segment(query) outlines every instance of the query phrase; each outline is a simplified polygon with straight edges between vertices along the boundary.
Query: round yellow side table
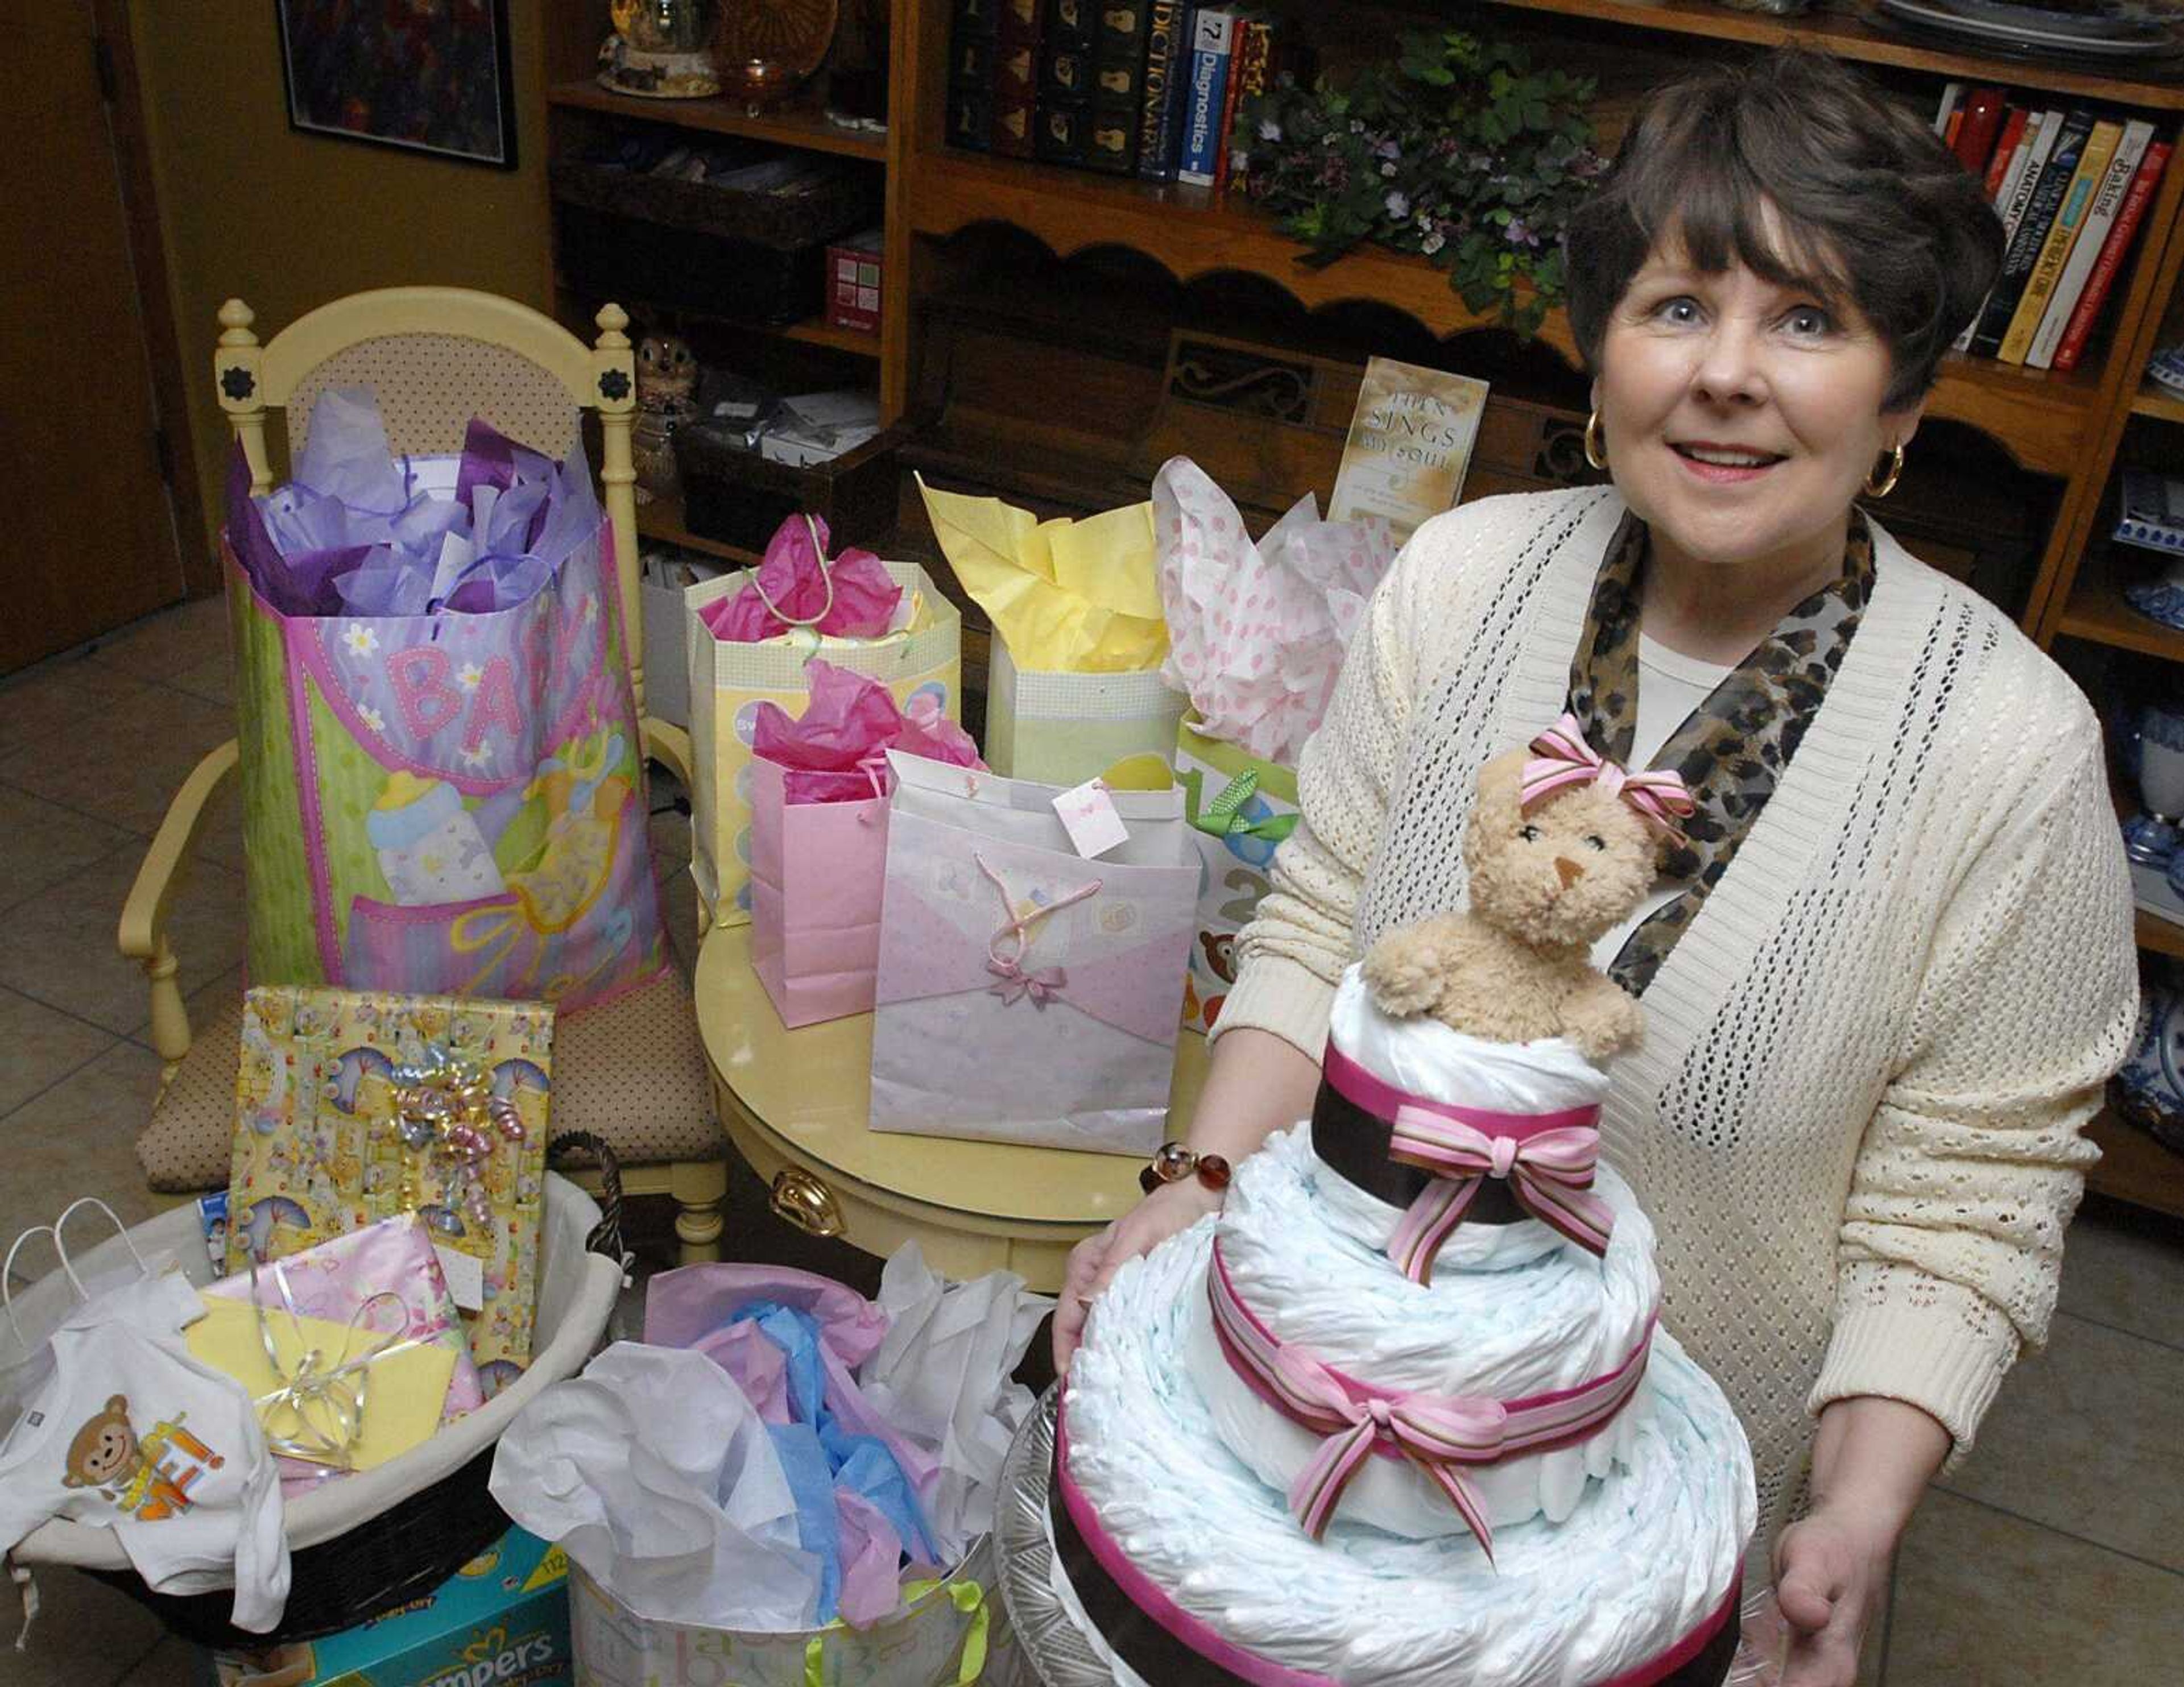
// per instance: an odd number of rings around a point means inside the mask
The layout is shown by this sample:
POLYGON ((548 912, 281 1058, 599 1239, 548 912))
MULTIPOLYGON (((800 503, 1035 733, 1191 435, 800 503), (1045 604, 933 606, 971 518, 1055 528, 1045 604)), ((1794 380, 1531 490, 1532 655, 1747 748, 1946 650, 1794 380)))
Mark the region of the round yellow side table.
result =
MULTIPOLYGON (((703 938, 694 987, 700 1033, 711 1070, 720 1119, 738 1151, 771 1189, 774 1211, 811 1234, 837 1237, 883 1257, 913 1237, 936 1272, 959 1280, 1006 1267, 1042 1293, 1058 1290, 1070 1248, 1136 1203, 1140 1158, 872 1131, 869 1127, 870 1015, 786 1030, 749 965, 749 926, 715 927, 703 938)), ((1203 1037, 1184 1032, 1178 1037, 1167 1135, 1183 1136, 1208 1059, 1203 1037)))

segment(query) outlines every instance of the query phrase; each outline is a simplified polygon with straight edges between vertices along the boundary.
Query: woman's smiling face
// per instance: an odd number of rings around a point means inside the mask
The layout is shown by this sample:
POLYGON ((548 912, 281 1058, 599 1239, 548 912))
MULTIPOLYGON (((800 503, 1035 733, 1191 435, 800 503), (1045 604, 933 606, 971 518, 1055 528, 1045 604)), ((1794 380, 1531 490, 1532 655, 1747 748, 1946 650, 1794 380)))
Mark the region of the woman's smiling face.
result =
POLYGON ((1770 281, 1736 261, 1716 273, 1699 271, 1673 239, 1663 241, 1635 276, 1607 323, 1593 392, 1615 485, 1669 556, 1786 581, 1826 570, 1840 559, 1850 504, 1880 456, 1910 438, 1920 407, 1881 412, 1892 371, 1886 342, 1848 300, 1814 287, 1770 281))

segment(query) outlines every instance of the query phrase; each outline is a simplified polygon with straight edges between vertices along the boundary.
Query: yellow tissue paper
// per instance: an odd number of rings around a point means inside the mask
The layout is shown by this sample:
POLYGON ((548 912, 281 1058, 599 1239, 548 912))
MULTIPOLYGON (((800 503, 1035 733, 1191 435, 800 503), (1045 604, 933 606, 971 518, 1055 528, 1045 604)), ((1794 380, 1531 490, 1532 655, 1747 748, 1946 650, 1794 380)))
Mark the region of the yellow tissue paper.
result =
POLYGON ((304 1406, 304 1421, 269 1402, 302 1372, 304 1354, 315 1350, 321 1369, 331 1370, 370 1352, 387 1338, 359 1328, 270 1308, 265 1317, 286 1374, 276 1373, 263 1345, 257 1307, 249 1301, 200 1296, 206 1314, 186 1329, 188 1348, 198 1359, 235 1378, 252 1397, 274 1450, 313 1462, 362 1470, 385 1462, 427 1439, 438 1428, 456 1357, 448 1346, 398 1338, 366 1366, 332 1383, 353 1403, 359 1384, 364 1389, 362 1418, 343 1455, 340 1407, 325 1400, 304 1406))
POLYGON ((927 487, 920 476, 919 487, 939 543, 964 588, 985 610, 1019 670, 1045 672, 1120 673, 1156 669, 1167 653, 1168 637, 1158 589, 1151 503, 1122 507, 1082 521, 1060 517, 1042 522, 1031 512, 994 498, 946 493, 927 487))

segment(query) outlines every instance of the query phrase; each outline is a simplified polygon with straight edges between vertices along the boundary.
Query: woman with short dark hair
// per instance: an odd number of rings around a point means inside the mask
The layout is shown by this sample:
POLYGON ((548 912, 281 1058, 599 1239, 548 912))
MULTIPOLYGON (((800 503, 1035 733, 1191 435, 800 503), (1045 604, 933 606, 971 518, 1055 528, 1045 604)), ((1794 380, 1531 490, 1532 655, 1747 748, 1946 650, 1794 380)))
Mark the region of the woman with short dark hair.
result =
MULTIPOLYGON (((1771 1575, 1794 1637, 1787 1682, 1847 1687, 1892 1551, 1930 1477, 1964 1451, 2009 1364, 2046 1333, 2066 1225, 2095 1152, 2080 1134, 2132 1030, 2137 997, 2131 905, 2093 714, 2070 682, 1993 606, 1912 558, 1855 504, 1892 490, 1942 355, 1994 280, 2003 236, 1977 186, 1926 128, 1834 61, 1786 53, 1694 74, 1653 94, 1569 235, 1570 316, 1594 383, 1586 449, 1613 485, 1479 501, 1422 526, 1373 599, 1299 774, 1302 821, 1273 864, 1274 888, 1244 936, 1189 1145, 1234 1161, 1311 1112, 1334 988, 1343 967, 1389 927, 1462 904, 1460 835, 1480 764, 1572 714, 1603 757, 1681 773, 1698 805, 1652 894, 1593 956, 1646 1011, 1646 1043, 1613 1066, 1602 1142, 1658 1230, 1666 1321, 1736 1403, 1756 1455, 1763 1530, 1748 1579, 1771 1575)), ((1091 1301, 1117 1267, 1218 1205, 1218 1193, 1189 1178, 1167 1184, 1075 1254, 1056 1329, 1066 1364, 1091 1301)))

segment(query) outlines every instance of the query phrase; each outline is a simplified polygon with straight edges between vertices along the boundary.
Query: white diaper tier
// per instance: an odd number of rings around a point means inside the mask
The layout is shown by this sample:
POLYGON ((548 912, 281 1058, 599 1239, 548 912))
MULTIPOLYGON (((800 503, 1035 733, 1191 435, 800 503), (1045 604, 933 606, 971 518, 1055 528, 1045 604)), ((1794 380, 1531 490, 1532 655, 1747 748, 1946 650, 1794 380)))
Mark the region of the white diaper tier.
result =
MULTIPOLYGON (((1207 1298, 1201 1292, 1188 1310, 1182 1333, 1184 1368, 1201 1396, 1220 1442, 1270 1488, 1281 1493, 1319 1451, 1323 1439, 1271 1405, 1232 1368, 1217 1338, 1207 1298)), ((1490 1524, 1496 1529, 1541 1515, 1557 1523, 1568 1517, 1584 1495, 1587 1478, 1606 1477, 1616 1462, 1626 1461, 1634 1433, 1633 1406, 1627 1405, 1616 1418, 1590 1438, 1544 1452, 1513 1455, 1490 1465, 1465 1467, 1464 1473, 1490 1524)), ((1342 1493, 1334 1516, 1416 1539, 1464 1531, 1468 1526, 1440 1488, 1408 1462, 1373 1456, 1366 1460, 1342 1493)))
POLYGON ((1474 1037, 1425 1016, 1390 1017, 1374 1004, 1357 964, 1345 969, 1330 1011, 1330 1042, 1351 1060, 1399 1090, 1426 1099, 1513 1113, 1535 1114, 1598 1105, 1605 1100, 1609 1087, 1607 1074, 1561 1037, 1513 1044, 1474 1037))
POLYGON ((1659 1301, 1652 1229, 1627 1187, 1610 1168, 1599 1167, 1594 1189, 1616 1215, 1607 1253, 1596 1257, 1535 1219, 1507 1225, 1462 1223, 1448 1239, 1425 1285, 1407 1279, 1382 1250, 1402 1211, 1362 1191, 1322 1163, 1312 1150, 1308 1126, 1276 1135, 1240 1166, 1220 1221, 1223 1259, 1238 1295, 1277 1338, 1356 1379, 1384 1390, 1515 1399, 1574 1386, 1616 1368, 1635 1348, 1659 1301))
POLYGON ((1601 1478, 1585 1484, 1558 1525, 1541 1518, 1496 1531, 1494 1565, 1463 1530, 1408 1539, 1337 1519, 1319 1543, 1309 1539, 1288 1513, 1281 1492, 1227 1453, 1219 1425, 1190 1378, 1214 1225, 1208 1220, 1123 1268, 1102 1299, 1069 1377, 1067 1418, 1072 1478, 1128 1559, 1187 1612, 1236 1645, 1287 1667, 1365 1687, 1585 1687, 1652 1660, 1715 1612, 1732 1583, 1756 1515, 1749 1451, 1725 1399, 1666 1334, 1658 1335, 1646 1381, 1618 1423, 1624 1454, 1601 1478))

